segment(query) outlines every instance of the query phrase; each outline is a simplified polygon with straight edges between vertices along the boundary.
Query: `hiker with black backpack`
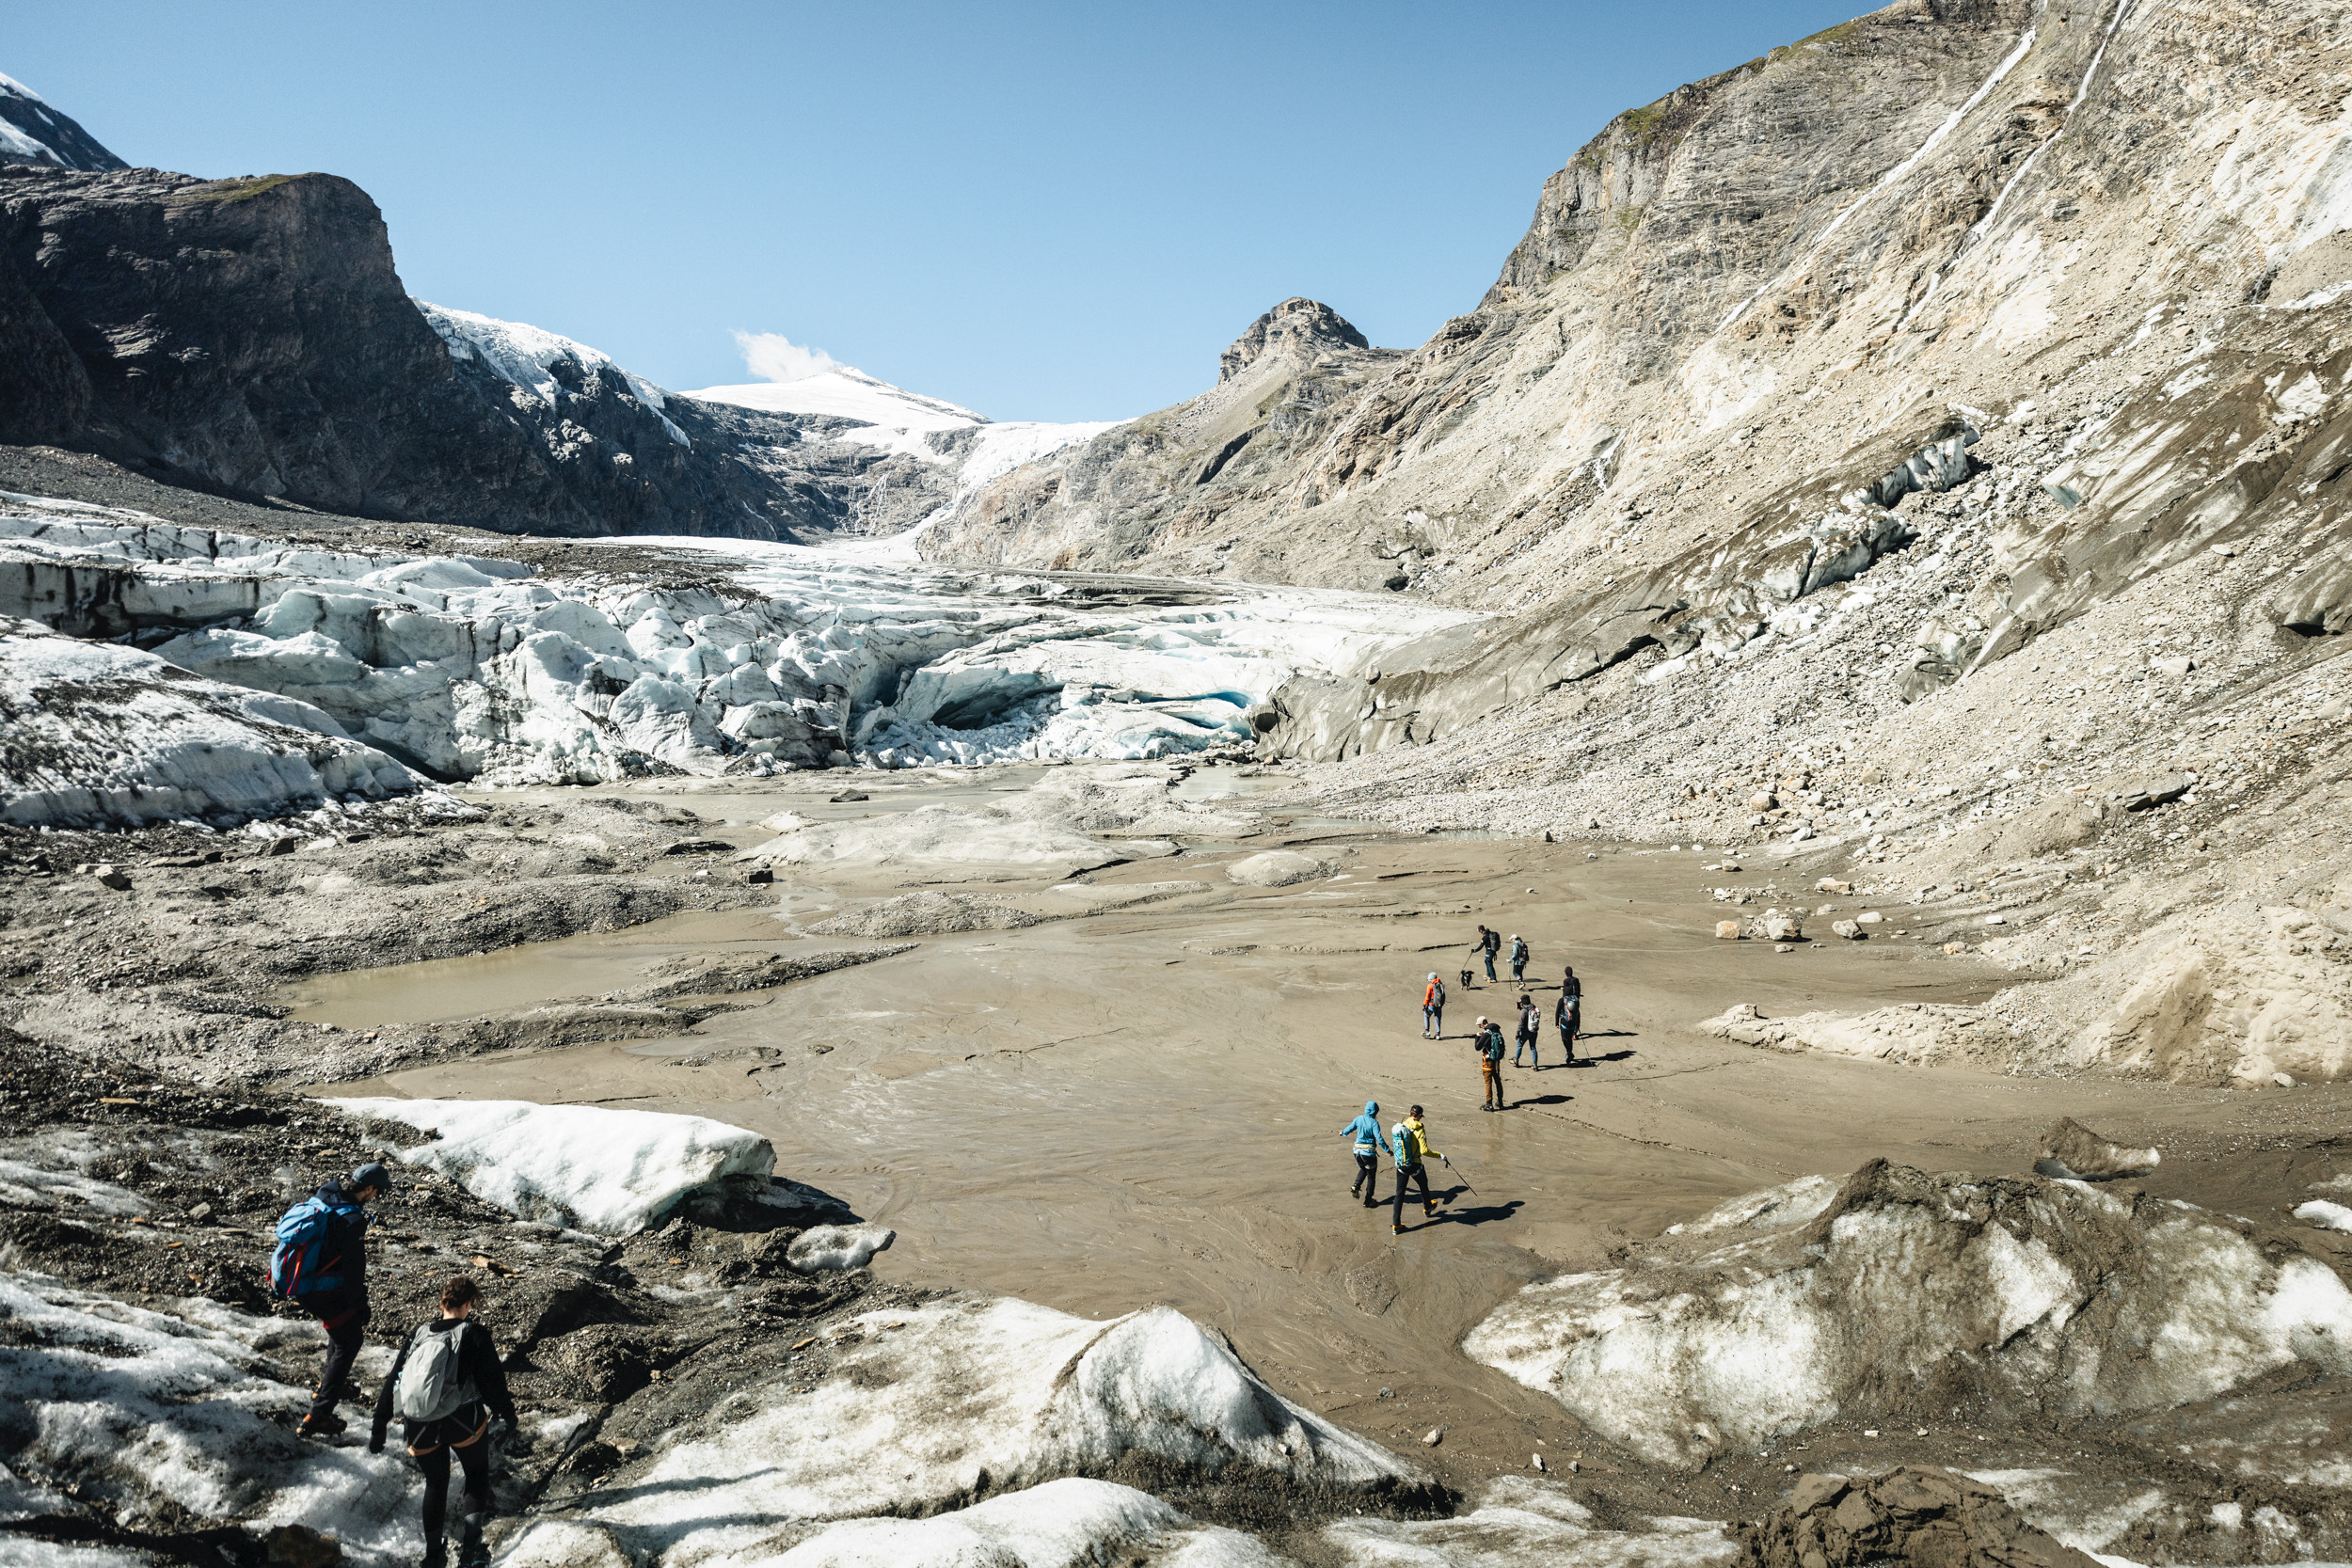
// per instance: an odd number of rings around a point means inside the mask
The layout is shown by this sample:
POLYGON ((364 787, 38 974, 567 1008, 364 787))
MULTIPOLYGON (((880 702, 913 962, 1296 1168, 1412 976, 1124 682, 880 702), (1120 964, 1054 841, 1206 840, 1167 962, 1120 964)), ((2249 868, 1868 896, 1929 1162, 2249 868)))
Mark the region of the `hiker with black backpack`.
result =
POLYGON ((446 1568, 445 1530, 452 1454, 455 1456, 465 1475, 458 1568, 481 1568, 489 1561, 483 1537, 490 1508, 487 1435, 494 1417, 513 1432, 518 1425, 498 1352, 488 1328, 469 1320, 481 1291, 471 1277, 454 1276, 442 1289, 438 1318, 420 1325, 406 1339, 376 1400, 369 1453, 382 1453, 389 1422, 396 1414, 403 1422, 404 1443, 425 1478, 421 1517, 426 1549, 421 1568, 446 1568))
POLYGON ((1581 984, 1571 966, 1565 966, 1556 1005, 1554 1021, 1560 1034, 1565 1064, 1572 1067, 1576 1064, 1575 1046, 1581 1028, 1581 984))
POLYGON ((347 1380, 370 1317, 366 1276, 365 1231, 372 1219, 364 1206, 392 1192, 391 1175, 384 1164, 373 1162, 361 1165, 348 1177, 327 1180, 313 1196, 293 1206, 279 1220, 270 1269, 271 1293, 312 1314, 325 1329, 329 1343, 314 1400, 299 1429, 302 1435, 333 1437, 346 1429, 333 1409, 346 1391, 358 1395, 347 1380))
POLYGON ((1510 939, 1510 953, 1511 979, 1515 985, 1523 983, 1525 968, 1532 956, 1530 945, 1520 935, 1513 934, 1510 939))

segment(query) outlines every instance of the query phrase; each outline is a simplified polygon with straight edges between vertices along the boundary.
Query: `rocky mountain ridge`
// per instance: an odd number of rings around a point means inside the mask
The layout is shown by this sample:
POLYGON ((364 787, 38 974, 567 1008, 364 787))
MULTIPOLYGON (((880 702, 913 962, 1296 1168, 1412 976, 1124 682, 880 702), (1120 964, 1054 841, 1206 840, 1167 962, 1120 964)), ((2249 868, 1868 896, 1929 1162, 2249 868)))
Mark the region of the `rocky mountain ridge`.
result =
POLYGON ((398 279, 383 218, 362 190, 330 174, 209 181, 147 169, 89 173, 18 165, 0 171, 0 443, 89 451, 181 486, 356 515, 569 536, 657 532, 775 538, 902 531, 946 503, 958 488, 956 444, 900 451, 843 437, 861 428, 855 420, 763 411, 669 396, 585 346, 533 329, 412 302, 398 279))
MULTIPOLYGON (((1988 927, 1953 945, 2003 958, 2025 978, 1993 1008, 2026 1042, 2012 1066, 2072 1064, 2251 1087, 2339 1077, 2352 999, 2352 864, 2328 827, 2342 788, 2352 548, 2344 494, 2352 356, 2351 57, 2326 6, 2195 0, 1905 0, 1624 113, 1547 182, 1529 230, 1481 302, 1417 349, 1321 381, 1312 430, 1285 444, 1271 405, 1214 428, 1181 422, 1191 403, 1135 424, 1181 438, 1143 450, 1122 430, 980 488, 925 535, 932 556, 1391 588, 1504 614, 1280 692, 1266 746, 1295 760, 1329 805, 1401 826, 1623 836, 1823 875, 1864 906, 1964 905, 1988 927), (1208 469, 1232 441, 1256 466, 1208 469)), ((1781 891, 1782 919, 1816 912, 1781 891)), ((1708 876, 1742 903, 1742 877, 1708 876)))

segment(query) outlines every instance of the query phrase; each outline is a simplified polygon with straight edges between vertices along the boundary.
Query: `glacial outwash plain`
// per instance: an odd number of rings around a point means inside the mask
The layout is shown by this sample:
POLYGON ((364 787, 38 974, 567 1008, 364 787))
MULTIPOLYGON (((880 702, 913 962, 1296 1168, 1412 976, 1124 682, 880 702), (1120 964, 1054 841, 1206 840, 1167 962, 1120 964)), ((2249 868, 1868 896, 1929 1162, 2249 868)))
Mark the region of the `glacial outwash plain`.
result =
POLYGON ((1491 288, 1418 348, 1376 347, 1330 302, 1276 302, 1175 406, 1116 423, 1005 423, 837 365, 799 380, 674 392, 555 333, 408 296, 374 202, 331 173, 215 180, 129 166, 29 88, 0 83, 0 1562, 67 1568, 417 1562, 421 1480, 359 1439, 301 1435, 324 1333, 265 1290, 271 1230, 290 1202, 371 1159, 399 1172, 367 1243, 375 1315, 356 1377, 368 1399, 453 1271, 477 1277, 521 1418, 493 1440, 493 1559, 509 1567, 1814 1568, 2310 1563, 2352 1550, 2352 12, 2318 0, 1903 0, 1623 113, 1548 180, 1491 288), (1363 1204, 1343 1128, 1425 1108, 1431 1202, 1363 1204), (1485 1111, 1474 1025, 1515 1034, 1524 994, 1541 1025, 1485 1111), (1552 1021, 1567 969, 1583 1000, 1573 1064, 1552 1021))

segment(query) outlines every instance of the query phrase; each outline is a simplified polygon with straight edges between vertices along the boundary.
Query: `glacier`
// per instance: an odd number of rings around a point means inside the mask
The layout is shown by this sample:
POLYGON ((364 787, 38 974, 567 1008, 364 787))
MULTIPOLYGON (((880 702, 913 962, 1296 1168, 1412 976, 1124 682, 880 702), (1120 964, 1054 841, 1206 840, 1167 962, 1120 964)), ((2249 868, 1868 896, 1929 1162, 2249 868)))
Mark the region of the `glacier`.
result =
MULTIPOLYGON (((1408 639, 1479 617, 1379 595, 1184 581, 908 566, 873 547, 829 548, 754 541, 642 537, 587 543, 569 552, 588 567, 558 577, 509 558, 325 548, 171 524, 137 512, 0 495, 0 612, 230 688, 294 700, 311 730, 375 751, 429 783, 576 784, 670 772, 708 775, 855 765, 885 768, 1043 758, 1151 760, 1253 740, 1272 693, 1293 674, 1351 671, 1408 639)), ((388 767, 371 792, 401 782, 388 767)))

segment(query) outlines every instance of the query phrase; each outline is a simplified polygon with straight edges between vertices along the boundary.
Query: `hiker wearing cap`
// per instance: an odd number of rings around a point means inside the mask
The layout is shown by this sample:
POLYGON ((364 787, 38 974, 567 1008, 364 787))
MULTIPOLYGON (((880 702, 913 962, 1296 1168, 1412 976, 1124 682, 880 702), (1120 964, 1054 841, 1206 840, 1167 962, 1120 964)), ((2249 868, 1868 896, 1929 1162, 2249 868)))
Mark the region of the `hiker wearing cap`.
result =
POLYGON ((1555 1022, 1559 1030, 1566 1065, 1574 1066, 1575 1060, 1574 1047, 1581 1029, 1581 985, 1572 966, 1565 968, 1559 997, 1555 1006, 1555 1022))
POLYGON ((1484 1096, 1483 1111, 1503 1110, 1501 1070, 1504 1047, 1501 1026, 1481 1016, 1473 1037, 1473 1049, 1480 1061, 1484 1096))
POLYGON ((328 1180, 314 1195, 291 1208, 278 1223, 270 1270, 271 1292, 316 1317, 329 1341, 318 1387, 299 1432, 306 1436, 335 1436, 346 1428, 333 1408, 345 1394, 358 1395, 347 1380, 371 1315, 366 1282, 365 1231, 372 1219, 364 1206, 391 1192, 393 1183, 387 1166, 371 1161, 345 1178, 328 1180))
POLYGON ((1424 1164, 1425 1157, 1444 1158, 1430 1146, 1422 1120, 1423 1111, 1421 1105, 1412 1105, 1406 1118, 1391 1129, 1391 1146, 1396 1183, 1392 1199, 1391 1234, 1403 1235, 1402 1211, 1408 1183, 1418 1182, 1425 1216, 1434 1215, 1437 1205, 1430 1193, 1424 1164))
POLYGON ((1367 1101, 1361 1113, 1343 1129, 1343 1136, 1350 1137, 1358 1169, 1349 1192, 1353 1197, 1360 1189, 1364 1208, 1376 1207, 1377 1155, 1389 1151, 1390 1144, 1377 1120, 1379 1109, 1376 1101, 1367 1101))
POLYGON ((1445 989, 1437 973, 1431 972, 1428 975, 1422 1003, 1423 1020, 1423 1037, 1429 1039, 1441 1038, 1442 1014, 1445 1004, 1445 989))
POLYGON ((488 1328, 470 1320, 481 1291, 471 1278, 454 1275, 442 1289, 438 1319, 425 1322, 408 1336, 377 1397, 368 1452, 382 1453, 389 1422, 396 1414, 402 1419, 405 1445, 425 1478, 421 1517, 426 1549, 421 1568, 445 1568, 444 1540, 452 1455, 455 1456, 465 1474, 458 1568, 481 1568, 489 1560, 483 1537, 490 1508, 487 1435, 493 1417, 512 1431, 518 1425, 497 1349, 488 1328))

